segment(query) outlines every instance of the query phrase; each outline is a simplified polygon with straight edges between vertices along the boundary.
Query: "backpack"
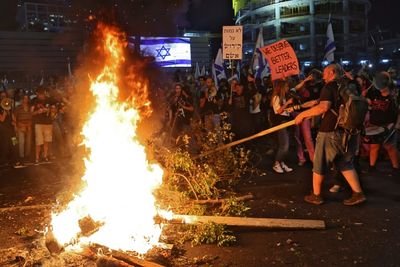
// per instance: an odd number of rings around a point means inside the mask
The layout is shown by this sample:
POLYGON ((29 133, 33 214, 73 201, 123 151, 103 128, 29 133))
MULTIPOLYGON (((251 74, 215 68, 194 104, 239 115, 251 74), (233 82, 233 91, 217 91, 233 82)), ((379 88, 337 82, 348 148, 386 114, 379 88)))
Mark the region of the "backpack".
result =
POLYGON ((347 133, 351 135, 355 135, 361 133, 364 128, 364 122, 366 114, 367 114, 369 105, 365 97, 361 95, 358 83, 355 81, 347 79, 343 79, 338 82, 338 98, 336 102, 337 105, 340 104, 338 108, 338 113, 332 109, 331 110, 337 117, 336 129, 341 127, 347 133))

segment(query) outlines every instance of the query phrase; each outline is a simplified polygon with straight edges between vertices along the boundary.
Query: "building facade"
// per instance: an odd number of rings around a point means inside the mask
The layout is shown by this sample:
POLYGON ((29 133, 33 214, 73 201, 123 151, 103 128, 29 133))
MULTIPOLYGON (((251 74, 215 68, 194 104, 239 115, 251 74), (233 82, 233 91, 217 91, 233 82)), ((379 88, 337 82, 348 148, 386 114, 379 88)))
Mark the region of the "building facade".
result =
POLYGON ((76 22, 73 18, 69 1, 65 0, 18 0, 18 10, 17 19, 21 29, 26 31, 61 32, 70 29, 76 22))
POLYGON ((371 6, 369 0, 233 0, 233 5, 236 15, 236 25, 244 25, 244 53, 249 56, 253 53, 254 45, 259 30, 262 26, 265 44, 271 43, 277 40, 284 39, 288 40, 296 51, 300 61, 307 64, 320 64, 324 56, 324 48, 326 44, 326 33, 329 17, 331 18, 336 46, 335 57, 335 61, 354 61, 366 55, 368 43, 368 20, 367 15, 371 6))

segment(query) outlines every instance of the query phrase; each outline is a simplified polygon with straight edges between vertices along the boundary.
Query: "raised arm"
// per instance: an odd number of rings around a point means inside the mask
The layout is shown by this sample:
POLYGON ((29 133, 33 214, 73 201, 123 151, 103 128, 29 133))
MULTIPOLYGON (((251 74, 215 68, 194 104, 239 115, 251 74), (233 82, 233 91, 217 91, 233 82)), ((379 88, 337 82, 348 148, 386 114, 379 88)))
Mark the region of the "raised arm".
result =
POLYGON ((332 103, 329 101, 320 101, 319 104, 299 114, 295 119, 296 124, 299 124, 306 118, 312 117, 324 114, 326 112, 331 108, 332 103))

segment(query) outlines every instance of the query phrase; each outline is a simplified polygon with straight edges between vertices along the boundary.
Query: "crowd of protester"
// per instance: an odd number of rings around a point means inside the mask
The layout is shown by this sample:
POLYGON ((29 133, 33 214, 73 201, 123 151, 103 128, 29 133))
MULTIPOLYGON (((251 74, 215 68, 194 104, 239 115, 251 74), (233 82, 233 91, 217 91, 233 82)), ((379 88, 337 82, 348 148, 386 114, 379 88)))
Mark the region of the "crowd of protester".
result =
POLYGON ((49 163, 57 157, 68 157, 70 154, 71 144, 70 129, 73 123, 68 115, 68 109, 73 88, 69 82, 63 82, 62 88, 54 82, 53 78, 49 79, 49 82, 44 85, 42 80, 34 90, 25 90, 13 88, 8 81, 6 77, 1 80, 0 101, 0 166, 12 166, 15 168, 23 168, 30 164, 49 163))
MULTIPOLYGON (((227 117, 235 139, 240 139, 292 120, 296 122, 294 126, 282 129, 273 134, 257 139, 252 143, 258 152, 273 156, 272 170, 277 173, 291 172, 295 167, 292 160, 288 159, 289 150, 293 147, 296 152, 297 164, 300 168, 307 163, 313 166, 313 193, 304 199, 309 203, 322 204, 321 185, 326 173, 334 167, 340 172, 353 190, 353 197, 346 203, 350 205, 361 203, 365 200, 356 171, 360 174, 359 159, 363 158, 369 163, 368 172, 375 172, 378 157, 386 152, 396 175, 400 175, 398 155, 399 103, 399 90, 397 86, 397 72, 393 69, 372 73, 363 67, 358 73, 347 72, 338 64, 331 64, 322 70, 315 68, 302 75, 271 81, 271 77, 255 78, 252 73, 243 69, 240 78, 236 75, 228 79, 222 79, 217 82, 210 76, 195 77, 193 72, 189 73, 177 72, 169 84, 152 88, 157 100, 157 109, 163 109, 165 116, 162 131, 172 139, 185 134, 190 134, 194 121, 211 131, 219 132, 223 123, 221 117, 227 117), (352 84, 360 95, 368 99, 369 111, 366 117, 363 130, 349 146, 349 151, 339 152, 333 149, 333 142, 337 137, 337 117, 336 112, 339 104, 338 84, 347 80, 347 85, 352 84)), ((62 90, 49 86, 38 86, 34 92, 10 89, 3 78, 0 95, 0 165, 8 164, 18 168, 24 167, 30 163, 37 164, 50 162, 57 156, 62 157, 70 155, 71 146, 70 134, 72 122, 68 111, 73 87, 66 84, 62 90)), ((335 179, 334 185, 329 189, 335 193, 343 187, 342 179, 335 179)))
MULTIPOLYGON (((311 69, 306 75, 271 81, 270 75, 257 80, 251 73, 242 72, 240 80, 236 75, 228 80, 224 78, 216 83, 212 77, 199 77, 194 79, 193 73, 176 75, 170 94, 164 92, 167 109, 166 127, 173 138, 187 133, 191 126, 191 121, 200 121, 206 129, 218 129, 221 125, 221 113, 227 113, 236 139, 240 139, 269 128, 296 119, 296 126, 282 129, 273 134, 263 137, 265 147, 257 144, 256 148, 274 156, 272 170, 278 173, 291 172, 295 166, 288 164, 288 152, 292 146, 296 152, 298 166, 302 166, 309 162, 313 167, 313 194, 305 198, 306 202, 320 205, 323 201, 320 195, 322 181, 329 170, 334 169, 340 172, 353 190, 353 196, 343 203, 347 205, 354 205, 366 201, 358 179, 358 173, 364 171, 372 173, 376 171, 376 165, 379 154, 384 158, 389 157, 394 176, 400 176, 398 157, 399 101, 399 91, 396 72, 392 67, 387 71, 379 71, 372 73, 365 67, 356 72, 346 71, 338 64, 331 64, 323 70, 311 69), (335 111, 343 100, 337 95, 339 82, 355 88, 358 94, 364 96, 368 102, 369 108, 362 131, 349 144, 349 151, 340 153, 334 149, 331 140, 337 138, 337 117, 335 111), (366 170, 360 170, 359 158, 363 158, 370 164, 366 170)), ((338 192, 343 186, 341 179, 335 179, 334 185, 330 188, 330 192, 338 192)))

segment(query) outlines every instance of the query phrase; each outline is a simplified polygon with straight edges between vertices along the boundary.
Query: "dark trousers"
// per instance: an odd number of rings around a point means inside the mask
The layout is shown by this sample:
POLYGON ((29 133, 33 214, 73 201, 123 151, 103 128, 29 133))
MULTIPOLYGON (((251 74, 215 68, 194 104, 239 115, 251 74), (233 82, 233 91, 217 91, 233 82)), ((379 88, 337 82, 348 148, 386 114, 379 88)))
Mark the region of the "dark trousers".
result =
POLYGON ((14 163, 18 161, 19 161, 18 150, 18 145, 16 136, 14 130, 11 126, 0 125, 0 164, 10 163, 14 163))

